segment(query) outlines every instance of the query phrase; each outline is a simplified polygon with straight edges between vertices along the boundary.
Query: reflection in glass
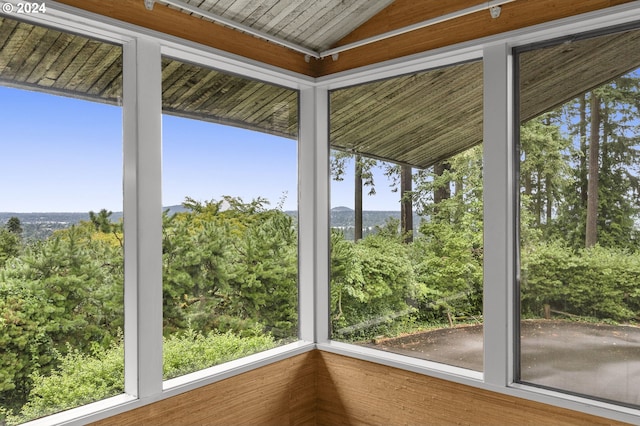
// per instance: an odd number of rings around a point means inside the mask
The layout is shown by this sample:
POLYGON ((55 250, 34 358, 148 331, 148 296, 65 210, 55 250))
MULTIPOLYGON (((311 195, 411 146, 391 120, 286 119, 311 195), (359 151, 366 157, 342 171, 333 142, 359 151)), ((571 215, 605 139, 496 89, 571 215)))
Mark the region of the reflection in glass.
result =
POLYGON ((517 56, 520 98, 519 162, 520 200, 520 381, 630 405, 640 405, 640 329, 637 324, 640 307, 640 226, 638 141, 640 112, 638 108, 640 31, 634 30, 583 38, 544 47, 523 49, 517 56))

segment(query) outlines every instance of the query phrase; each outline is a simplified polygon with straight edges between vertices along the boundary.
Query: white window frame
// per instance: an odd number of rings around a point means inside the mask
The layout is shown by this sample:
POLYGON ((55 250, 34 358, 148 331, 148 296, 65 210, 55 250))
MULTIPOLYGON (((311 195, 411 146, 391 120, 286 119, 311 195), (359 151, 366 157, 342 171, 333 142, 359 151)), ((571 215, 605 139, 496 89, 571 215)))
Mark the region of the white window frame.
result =
POLYGON ((134 409, 316 348, 387 365, 483 389, 630 423, 640 423, 640 410, 520 384, 514 382, 514 225, 515 191, 513 179, 513 84, 511 51, 513 47, 640 20, 640 3, 633 2, 606 9, 439 49, 316 79, 285 71, 231 54, 56 3, 47 4, 47 14, 20 16, 28 21, 124 45, 124 181, 125 227, 125 310, 127 317, 125 336, 126 351, 125 394, 33 421, 29 424, 84 424, 134 409), (480 58, 484 60, 484 154, 485 238, 489 232, 493 238, 485 240, 484 328, 485 340, 485 364, 482 373, 333 341, 329 337, 329 162, 328 91, 353 85, 480 58), (299 90, 299 256, 299 341, 277 348, 171 380, 162 382, 161 277, 161 217, 160 140, 161 136, 160 59, 163 54, 240 75, 299 90))

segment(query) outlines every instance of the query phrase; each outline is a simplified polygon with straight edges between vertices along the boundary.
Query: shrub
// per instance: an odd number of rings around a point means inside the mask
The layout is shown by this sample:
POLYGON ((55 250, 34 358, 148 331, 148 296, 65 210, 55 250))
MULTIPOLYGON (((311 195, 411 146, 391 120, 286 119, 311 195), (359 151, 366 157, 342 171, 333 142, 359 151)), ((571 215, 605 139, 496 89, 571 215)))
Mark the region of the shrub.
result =
POLYGON ((337 234, 333 234, 332 245, 331 304, 333 330, 354 325, 358 323, 409 309, 407 302, 414 292, 413 272, 405 245, 395 240, 376 235, 372 235, 356 243, 347 241, 337 234))
POLYGON ((631 253, 620 249, 604 248, 599 246, 575 251, 558 243, 541 243, 523 249, 521 285, 523 314, 541 315, 544 303, 552 307, 575 315, 592 317, 603 320, 626 321, 635 318, 640 307, 640 253, 631 253))
MULTIPOLYGON (((124 392, 124 349, 121 341, 105 349, 96 344, 89 355, 76 350, 69 350, 67 354, 60 356, 59 368, 49 375, 43 375, 37 372, 32 373, 33 386, 27 402, 18 414, 6 413, 6 423, 10 425, 17 424, 119 394, 124 392)), ((163 377, 168 379, 236 359, 275 347, 276 343, 269 335, 258 335, 251 337, 240 337, 231 333, 220 333, 212 332, 206 335, 190 329, 181 334, 173 335, 165 339, 163 357, 163 377)))

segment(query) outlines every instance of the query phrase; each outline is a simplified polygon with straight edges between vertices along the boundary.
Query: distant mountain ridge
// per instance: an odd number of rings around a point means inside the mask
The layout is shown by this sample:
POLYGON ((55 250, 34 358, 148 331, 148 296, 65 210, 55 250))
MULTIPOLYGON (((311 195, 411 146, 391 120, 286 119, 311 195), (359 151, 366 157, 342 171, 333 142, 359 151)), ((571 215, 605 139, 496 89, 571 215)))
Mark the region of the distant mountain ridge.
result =
POLYGON ((339 207, 334 207, 330 210, 333 212, 353 212, 354 210, 348 207, 342 206, 337 206, 339 207))
MULTIPOLYGON (((11 217, 17 217, 21 222, 23 229, 23 238, 28 239, 45 239, 56 230, 67 228, 82 221, 89 221, 89 213, 71 212, 36 212, 28 213, 0 212, 0 227, 4 225, 11 217)), ((331 227, 346 230, 354 227, 355 223, 354 210, 348 207, 341 206, 330 209, 330 221, 331 227)), ((382 226, 390 219, 400 220, 400 211, 380 211, 368 210, 363 212, 363 228, 371 230, 378 226, 382 226)), ((164 206, 162 211, 168 211, 170 215, 189 210, 181 205, 164 206)), ((110 217, 112 221, 117 222, 122 218, 122 212, 113 212, 110 217)), ((298 211, 291 210, 284 212, 292 217, 297 218, 298 211)), ((414 212, 414 227, 419 224, 420 218, 414 212)))

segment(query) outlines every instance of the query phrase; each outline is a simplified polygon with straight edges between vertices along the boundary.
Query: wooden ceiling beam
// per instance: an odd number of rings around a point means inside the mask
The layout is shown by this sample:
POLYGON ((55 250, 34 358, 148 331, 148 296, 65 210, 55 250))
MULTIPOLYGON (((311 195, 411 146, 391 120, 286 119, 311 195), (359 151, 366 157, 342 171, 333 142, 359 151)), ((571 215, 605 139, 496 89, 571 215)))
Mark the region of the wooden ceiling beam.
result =
MULTIPOLYGON (((634 0, 519 0, 503 5, 501 17, 492 19, 488 11, 482 11, 349 50, 340 53, 337 61, 327 58, 320 60, 313 59, 307 64, 303 54, 230 28, 183 13, 160 3, 156 3, 152 12, 146 9, 143 0, 56 0, 62 3, 98 14, 185 39, 283 69, 314 77, 324 76, 483 37, 627 3, 634 0)), ((337 47, 411 25, 486 2, 478 0, 434 0, 417 2, 413 0, 397 0, 332 47, 337 47)))
POLYGON ((125 22, 185 39, 270 65, 309 76, 317 76, 317 63, 313 61, 307 63, 303 54, 230 28, 183 13, 160 3, 156 3, 152 11, 146 9, 143 0, 56 0, 60 3, 125 22))
MULTIPOLYGON (((488 11, 478 12, 455 19, 342 52, 337 61, 327 58, 318 62, 319 66, 318 76, 323 76, 427 51, 542 23, 627 3, 633 0, 517 0, 502 6, 502 12, 500 18, 492 19, 488 11)), ((459 10, 485 3, 477 0, 450 0, 445 2, 437 0, 415 2, 415 0, 397 0, 333 46, 339 47, 380 34, 405 27, 459 10)))

